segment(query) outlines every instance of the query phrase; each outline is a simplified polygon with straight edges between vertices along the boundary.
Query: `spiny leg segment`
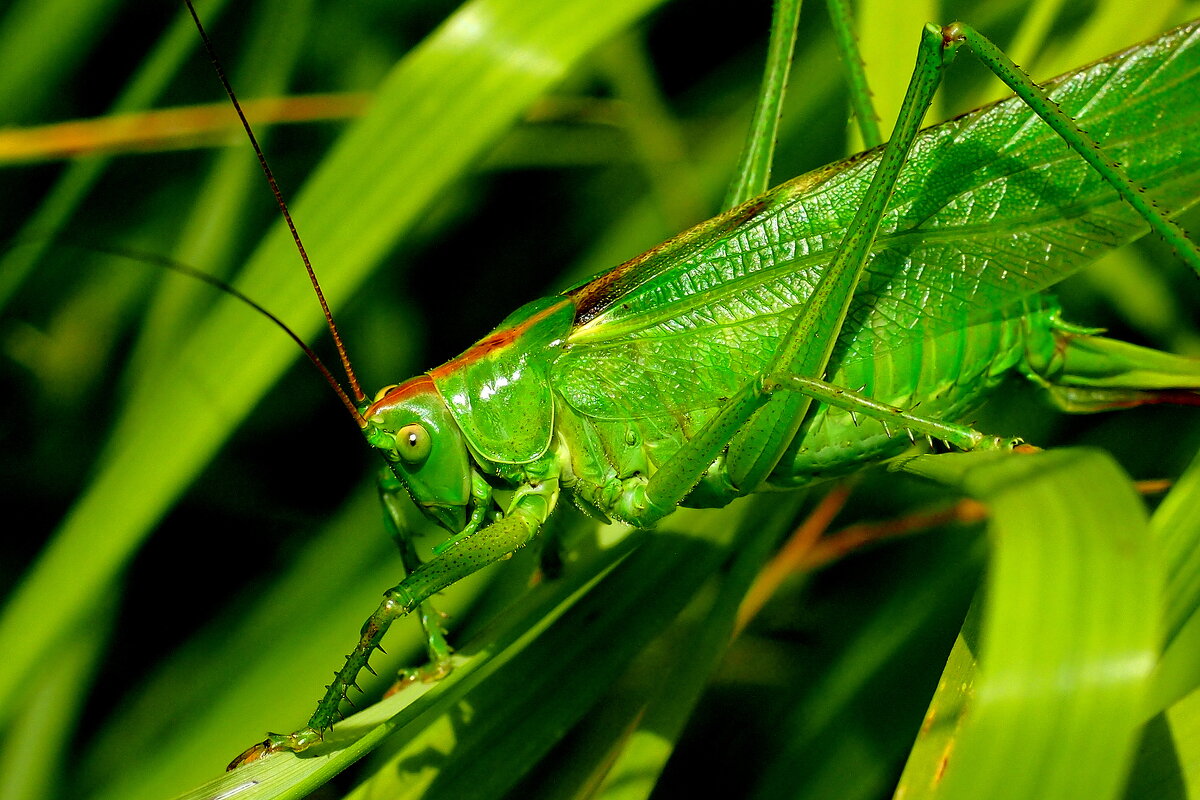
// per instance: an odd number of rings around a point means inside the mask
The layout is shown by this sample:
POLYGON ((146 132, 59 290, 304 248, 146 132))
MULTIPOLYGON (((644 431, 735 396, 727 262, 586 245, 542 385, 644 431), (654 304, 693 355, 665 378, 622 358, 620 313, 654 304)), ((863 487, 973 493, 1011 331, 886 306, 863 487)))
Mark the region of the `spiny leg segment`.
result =
MULTIPOLYGON (((445 638, 445 632, 442 626, 443 615, 427 600, 417 606, 418 617, 425 636, 428 661, 423 667, 403 670, 400 675, 400 683, 441 678, 450 671, 452 650, 445 638)), ((410 575, 418 569, 422 563, 416 551, 409 528, 405 523, 399 503, 404 489, 390 469, 384 469, 379 476, 378 491, 384 514, 385 526, 399 550, 406 574, 410 575)))

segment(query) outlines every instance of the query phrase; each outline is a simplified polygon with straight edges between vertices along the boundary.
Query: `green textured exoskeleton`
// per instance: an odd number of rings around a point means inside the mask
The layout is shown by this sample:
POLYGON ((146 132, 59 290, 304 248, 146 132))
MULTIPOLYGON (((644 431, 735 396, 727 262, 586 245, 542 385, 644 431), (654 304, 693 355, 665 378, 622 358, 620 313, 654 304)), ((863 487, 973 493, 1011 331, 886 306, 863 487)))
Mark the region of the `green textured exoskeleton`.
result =
MULTIPOLYGON (((1042 385, 1069 411, 1092 411, 1189 394, 1200 385, 1200 363, 1109 340, 1061 321, 1056 303, 1041 292, 1098 257, 1154 228, 1197 267, 1200 257, 1168 218, 1200 200, 1200 129, 1182 96, 1200 96, 1200 26, 1192 24, 1046 84, 1051 103, 968 27, 927 27, 910 91, 890 143, 779 186, 583 284, 520 309, 468 351, 433 371, 381 392, 360 410, 367 439, 389 462, 385 498, 406 491, 424 512, 454 535, 427 564, 405 551, 410 574, 389 592, 304 731, 268 739, 259 749, 301 749, 317 739, 392 620, 421 606, 433 593, 530 542, 564 496, 594 517, 649 527, 679 506, 720 506, 748 493, 801 486, 900 454, 918 434, 970 449, 1010 447, 1015 440, 983 435, 960 422, 1014 370, 1042 385), (918 125, 944 69, 964 43, 1021 95, 921 132, 918 125), (1072 119, 1105 148, 1100 155, 1072 119), (1152 139, 1175 147, 1144 147, 1152 139)), ((435 625, 425 620, 435 664, 449 652, 435 625)))

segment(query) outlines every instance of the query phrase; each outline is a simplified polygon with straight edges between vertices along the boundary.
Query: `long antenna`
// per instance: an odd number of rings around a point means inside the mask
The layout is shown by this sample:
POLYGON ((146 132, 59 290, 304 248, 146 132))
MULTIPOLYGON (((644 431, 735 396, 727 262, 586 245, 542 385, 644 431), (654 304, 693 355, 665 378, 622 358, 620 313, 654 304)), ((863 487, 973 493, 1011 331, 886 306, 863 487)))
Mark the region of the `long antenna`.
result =
MULTIPOLYGON (((263 316, 279 328, 296 343, 324 378, 358 423, 362 425, 362 419, 355 404, 328 368, 312 348, 305 343, 291 328, 272 312, 224 280, 184 263, 154 253, 127 247, 93 243, 79 246, 84 250, 103 253, 164 268, 201 281, 232 296, 263 316)), ((66 241, 59 245, 70 245, 66 241)))
MULTIPOLYGON (((323 292, 280 190, 263 152, 248 121, 193 5, 192 0, 184 0, 200 35, 204 46, 220 81, 231 101, 251 143, 283 217, 287 224, 319 301, 340 360, 349 382, 355 400, 360 403, 366 400, 348 358, 346 351, 323 292)), ((363 421, 354 404, 347 402, 356 420, 362 425, 363 421)), ((339 387, 339 393, 345 400, 345 394, 339 387)))

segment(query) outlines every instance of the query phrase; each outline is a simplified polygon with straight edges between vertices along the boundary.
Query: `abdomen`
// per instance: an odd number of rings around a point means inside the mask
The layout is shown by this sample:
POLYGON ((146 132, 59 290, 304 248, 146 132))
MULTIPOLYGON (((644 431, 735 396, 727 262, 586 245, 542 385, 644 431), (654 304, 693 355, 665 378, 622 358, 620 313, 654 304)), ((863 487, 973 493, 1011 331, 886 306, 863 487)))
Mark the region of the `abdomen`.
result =
MULTIPOLYGON (((930 336, 914 329, 906 346, 873 353, 859 342, 844 351, 857 353, 853 360, 840 361, 839 351, 834 354, 829 382, 861 392, 869 398, 936 419, 959 421, 982 403, 986 396, 1023 357, 1025 314, 1045 315, 1053 312, 1052 305, 1035 300, 1030 308, 1014 307, 988 321, 969 325, 955 331, 930 336)), ((558 399, 558 430, 569 445, 574 485, 567 488, 579 494, 586 509, 610 513, 609 503, 622 488, 648 479, 718 413, 718 406, 671 412, 644 407, 635 415, 589 415, 558 399)), ((912 444, 902 427, 815 403, 764 487, 743 487, 732 484, 721 457, 682 504, 691 507, 716 507, 756 490, 792 488, 853 472, 868 464, 897 455, 912 444)), ((745 386, 757 375, 737 376, 736 384, 745 386)))

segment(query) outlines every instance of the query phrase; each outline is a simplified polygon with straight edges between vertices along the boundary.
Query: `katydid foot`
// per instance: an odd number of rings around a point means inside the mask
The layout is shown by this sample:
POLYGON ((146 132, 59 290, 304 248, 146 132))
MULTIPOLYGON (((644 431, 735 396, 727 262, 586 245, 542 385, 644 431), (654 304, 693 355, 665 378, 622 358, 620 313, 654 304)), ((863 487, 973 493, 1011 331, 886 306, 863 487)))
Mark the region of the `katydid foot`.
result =
POLYGON ((448 614, 436 610, 427 601, 418 605, 421 625, 426 635, 427 661, 423 666, 415 668, 407 668, 399 670, 396 681, 384 692, 384 697, 390 697, 410 685, 417 683, 433 683, 449 675, 453 668, 452 655, 453 651, 446 639, 446 630, 442 623, 449 618, 448 614))
POLYGON ((228 772, 277 752, 285 751, 300 752, 323 740, 323 732, 311 727, 306 727, 290 734, 269 733, 266 739, 252 746, 243 752, 227 765, 226 770, 228 772))
MULTIPOLYGON (((227 772, 275 753, 285 751, 300 752, 323 740, 324 732, 314 727, 308 726, 289 734, 268 733, 267 738, 244 751, 226 766, 227 772)), ((435 682, 449 675, 453 668, 452 651, 441 638, 444 649, 422 667, 399 670, 397 681, 382 695, 388 697, 415 683, 430 683, 435 682)))
POLYGON ((416 683, 433 683, 449 675, 453 668, 453 663, 448 654, 445 658, 433 660, 418 668, 408 668, 400 670, 396 681, 385 692, 383 697, 389 697, 416 683))
POLYGON ((431 683, 446 677, 453 669, 452 655, 453 650, 446 639, 447 632, 443 622, 449 619, 449 615, 432 607, 429 602, 423 602, 417 606, 421 626, 426 638, 427 662, 421 667, 398 670, 397 679, 382 696, 388 697, 415 683, 431 683))

